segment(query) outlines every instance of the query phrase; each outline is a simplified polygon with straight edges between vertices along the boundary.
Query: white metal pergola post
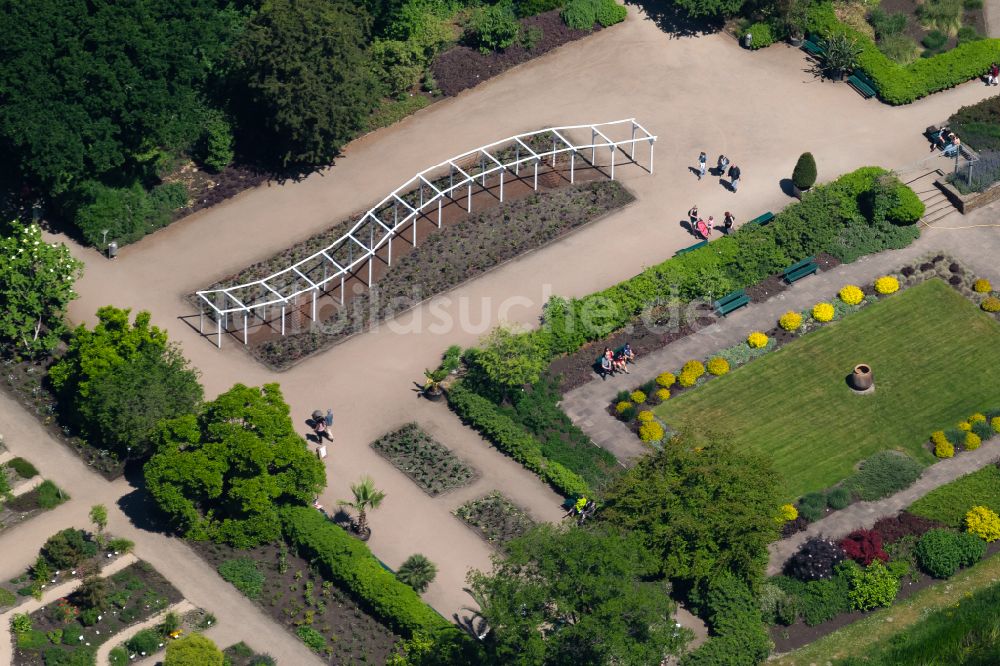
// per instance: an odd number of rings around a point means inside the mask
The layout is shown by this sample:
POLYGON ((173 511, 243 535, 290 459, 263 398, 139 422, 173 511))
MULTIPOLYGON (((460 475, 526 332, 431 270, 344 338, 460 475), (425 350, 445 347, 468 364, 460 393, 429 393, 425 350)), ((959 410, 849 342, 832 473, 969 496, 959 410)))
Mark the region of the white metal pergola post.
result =
POLYGON ((281 334, 286 335, 287 306, 291 301, 297 307, 299 297, 311 292, 311 320, 318 320, 318 299, 336 279, 340 281, 340 305, 346 303, 346 281, 363 262, 368 262, 368 288, 373 285, 373 267, 378 251, 383 245, 387 245, 387 263, 391 266, 393 238, 402 235, 407 226, 412 226, 411 245, 417 246, 417 223, 427 206, 437 203, 437 227, 441 228, 443 221, 443 203, 445 198, 460 205, 455 193, 465 187, 466 211, 472 213, 473 186, 478 185, 489 192, 488 178, 496 173, 499 180, 499 200, 504 202, 506 173, 511 169, 518 178, 523 161, 530 161, 533 168, 533 190, 539 189, 539 166, 546 161, 554 168, 560 154, 569 153, 571 183, 575 182, 575 162, 578 155, 587 163, 584 150, 591 149, 589 164, 597 169, 597 148, 608 148, 611 153, 610 178, 614 180, 618 149, 627 150, 628 159, 634 163, 637 143, 647 143, 650 149, 648 171, 653 174, 655 144, 657 137, 632 118, 606 123, 557 127, 517 135, 467 152, 424 170, 396 189, 358 220, 348 232, 323 249, 270 276, 247 283, 197 292, 199 299, 199 332, 204 335, 206 308, 210 309, 216 320, 216 344, 221 349, 223 330, 229 330, 229 315, 243 314, 243 342, 248 345, 250 317, 258 317, 267 324, 267 305, 280 305, 281 334), (578 144, 568 138, 573 131, 587 131, 591 132, 590 143, 578 144), (480 171, 474 175, 463 170, 455 162, 479 160, 480 171), (439 179, 443 168, 448 168, 447 189, 443 190, 428 177, 436 173, 439 179), (551 140, 551 149, 539 152, 531 148, 528 141, 538 145, 538 140, 551 140), (368 244, 358 240, 356 234, 365 223, 369 226, 368 244), (391 228, 376 212, 385 212, 388 205, 393 207, 391 228), (322 278, 319 283, 307 276, 318 269, 317 261, 322 262, 322 278), (418 206, 414 207, 402 198, 403 194, 416 194, 418 206), (629 132, 629 138, 614 141, 608 135, 629 132), (376 224, 385 232, 376 243, 374 235, 376 224), (407 212, 400 218, 400 203, 407 212), (363 250, 355 256, 355 244, 363 250), (512 162, 509 150, 514 147, 512 162))

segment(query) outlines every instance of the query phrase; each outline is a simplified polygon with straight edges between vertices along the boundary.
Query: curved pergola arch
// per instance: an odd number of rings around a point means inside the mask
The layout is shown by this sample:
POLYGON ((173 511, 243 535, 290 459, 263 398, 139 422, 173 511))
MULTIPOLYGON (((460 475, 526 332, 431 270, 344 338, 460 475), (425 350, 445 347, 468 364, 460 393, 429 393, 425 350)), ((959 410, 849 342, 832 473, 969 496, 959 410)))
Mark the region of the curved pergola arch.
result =
POLYGON ((608 177, 614 180, 616 164, 636 163, 636 145, 642 143, 649 145, 648 173, 653 173, 653 151, 656 138, 634 118, 596 124, 555 127, 509 137, 453 157, 422 171, 394 190, 368 211, 343 235, 324 248, 266 277, 235 285, 196 292, 201 311, 200 331, 204 334, 204 321, 206 313, 217 322, 217 345, 221 348, 223 331, 228 328, 229 315, 243 315, 243 343, 248 344, 248 318, 259 316, 266 322, 267 307, 280 309, 281 332, 284 336, 286 311, 291 307, 299 307, 299 296, 311 295, 310 319, 317 320, 317 297, 339 288, 340 304, 344 303, 345 282, 368 262, 367 285, 372 285, 373 259, 382 247, 387 247, 387 262, 391 266, 393 238, 416 244, 416 221, 423 217, 430 219, 436 207, 436 224, 440 229, 442 205, 446 200, 460 204, 464 198, 466 211, 472 213, 473 187, 486 188, 487 178, 499 174, 499 200, 504 201, 504 175, 511 172, 520 179, 521 168, 533 168, 533 189, 538 190, 538 166, 549 159, 554 167, 557 156, 569 155, 570 181, 574 180, 577 159, 581 159, 589 166, 609 170, 608 177), (610 162, 605 166, 598 165, 598 151, 609 151, 610 162), (588 131, 591 139, 574 142, 573 136, 588 131), (413 232, 409 241, 401 233, 412 226, 413 232), (619 151, 625 158, 616 161, 619 151), (610 138, 624 133, 624 138, 610 138))

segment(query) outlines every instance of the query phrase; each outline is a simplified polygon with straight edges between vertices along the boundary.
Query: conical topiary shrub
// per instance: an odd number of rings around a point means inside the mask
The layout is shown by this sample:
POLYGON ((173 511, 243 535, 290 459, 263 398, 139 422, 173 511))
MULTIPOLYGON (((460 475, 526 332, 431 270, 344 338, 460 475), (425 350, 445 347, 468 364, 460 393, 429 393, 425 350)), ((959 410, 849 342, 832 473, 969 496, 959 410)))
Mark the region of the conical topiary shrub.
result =
POLYGON ((417 593, 422 593, 433 580, 436 576, 437 566, 422 554, 414 554, 409 557, 400 567, 396 574, 397 579, 414 589, 417 593))
POLYGON ((804 191, 809 189, 815 184, 817 177, 817 169, 815 159, 811 153, 807 152, 801 155, 793 171, 792 178, 794 185, 800 190, 804 191))

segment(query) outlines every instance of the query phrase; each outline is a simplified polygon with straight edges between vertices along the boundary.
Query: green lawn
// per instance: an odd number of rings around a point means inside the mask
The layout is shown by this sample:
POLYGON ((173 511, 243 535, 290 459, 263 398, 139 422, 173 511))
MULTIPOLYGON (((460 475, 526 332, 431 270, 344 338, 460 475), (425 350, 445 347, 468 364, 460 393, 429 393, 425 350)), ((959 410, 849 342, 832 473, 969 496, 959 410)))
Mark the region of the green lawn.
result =
POLYGON ((943 522, 953 527, 961 527, 964 523, 966 513, 974 506, 986 506, 1000 513, 1000 468, 991 465, 978 471, 966 475, 946 485, 939 487, 925 495, 910 506, 908 510, 915 514, 943 522))
POLYGON ((857 462, 882 449, 899 448, 928 464, 935 458, 922 447, 933 430, 953 426, 973 412, 1000 406, 1000 325, 943 282, 935 279, 916 286, 830 325, 656 408, 657 415, 672 426, 704 423, 731 433, 737 443, 769 454, 782 478, 783 495, 788 499, 832 485, 849 475, 857 462), (871 395, 853 395, 844 380, 856 363, 871 364, 877 388, 871 395))

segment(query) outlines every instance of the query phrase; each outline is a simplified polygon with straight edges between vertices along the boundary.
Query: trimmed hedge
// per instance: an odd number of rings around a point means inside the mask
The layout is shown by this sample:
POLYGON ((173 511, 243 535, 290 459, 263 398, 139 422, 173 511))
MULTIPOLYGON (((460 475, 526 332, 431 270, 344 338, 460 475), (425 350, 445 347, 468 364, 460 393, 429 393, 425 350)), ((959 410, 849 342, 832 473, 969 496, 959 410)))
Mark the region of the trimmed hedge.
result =
POLYGON ((417 632, 432 634, 448 631, 459 632, 450 623, 424 602, 414 590, 401 582, 380 564, 364 543, 352 537, 316 509, 301 506, 283 508, 280 513, 284 535, 304 558, 319 565, 324 576, 345 587, 358 600, 392 628, 410 638, 417 632))
POLYGON ((933 93, 956 86, 983 75, 993 62, 1000 61, 1000 39, 987 39, 964 43, 951 50, 930 58, 922 58, 904 67, 886 57, 869 37, 837 20, 831 3, 824 3, 811 8, 809 15, 808 28, 810 32, 826 35, 836 33, 848 35, 856 40, 861 52, 857 58, 858 66, 875 82, 880 100, 893 105, 907 104, 933 93))
POLYGON ((463 422, 477 430, 499 449, 539 476, 566 497, 591 495, 590 488, 584 479, 570 469, 545 457, 540 443, 489 400, 475 393, 458 382, 446 392, 449 404, 463 422))

